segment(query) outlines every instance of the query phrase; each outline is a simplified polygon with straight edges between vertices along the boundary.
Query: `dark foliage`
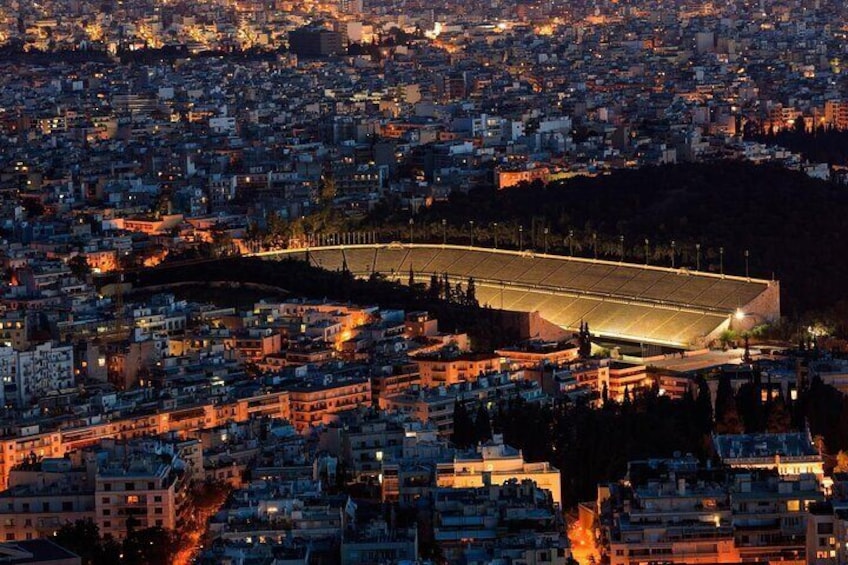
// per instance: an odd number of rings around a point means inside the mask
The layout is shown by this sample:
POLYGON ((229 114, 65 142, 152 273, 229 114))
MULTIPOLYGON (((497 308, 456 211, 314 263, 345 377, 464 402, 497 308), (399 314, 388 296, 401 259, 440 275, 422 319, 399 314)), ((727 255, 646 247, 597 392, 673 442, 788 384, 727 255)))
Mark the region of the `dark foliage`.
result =
MULTIPOLYGON (((647 261, 653 264, 673 264, 717 272, 722 268, 720 248, 724 248, 723 262, 726 273, 745 274, 745 250, 750 250, 750 275, 768 278, 775 274, 784 289, 783 308, 786 313, 798 313, 830 307, 844 295, 842 291, 848 283, 848 263, 833 259, 848 250, 844 218, 848 212, 848 193, 836 186, 781 167, 731 161, 643 168, 596 178, 576 178, 560 182, 522 186, 506 190, 482 189, 452 195, 449 202, 434 205, 416 216, 416 241, 442 242, 442 219, 446 219, 445 238, 450 242, 468 244, 470 220, 474 220, 475 243, 508 248, 543 248, 543 229, 549 228, 549 248, 558 253, 618 259, 623 248, 627 261, 645 262, 645 239, 649 240, 647 261)), ((368 230, 375 229, 383 239, 406 240, 408 211, 395 213, 385 206, 369 220, 368 230)))
POLYGON ((451 440, 454 445, 461 449, 466 449, 476 444, 474 423, 464 403, 456 401, 454 405, 453 418, 453 432, 451 436, 451 440))
POLYGON ((625 474, 628 461, 639 458, 671 456, 677 451, 706 457, 710 427, 706 422, 698 421, 693 399, 674 400, 658 395, 654 388, 632 394, 630 402, 619 404, 610 401, 603 409, 595 409, 585 404, 560 404, 553 408, 526 403, 519 398, 510 398, 499 403, 495 419, 497 431, 503 432, 506 443, 522 449, 526 458, 532 461, 549 460, 562 471, 563 499, 567 507, 577 502, 591 499, 595 496, 598 482, 617 480, 625 474))
POLYGON ((490 415, 485 405, 481 403, 478 408, 475 418, 474 427, 475 438, 477 442, 485 442, 492 439, 492 429, 490 415))
POLYGON ((361 304, 379 304, 384 307, 428 311, 438 319, 441 330, 468 332, 474 350, 489 351, 518 341, 519 337, 514 329, 506 323, 499 311, 478 306, 472 293, 443 284, 438 285, 441 291, 449 293, 447 299, 434 297, 433 289, 420 284, 412 288, 374 276, 368 280, 356 279, 348 272, 329 272, 296 260, 268 261, 252 258, 225 258, 220 260, 186 265, 163 266, 159 268, 140 271, 135 274, 137 286, 159 285, 187 281, 223 281, 260 283, 285 289, 297 296, 351 301, 361 304))
POLYGON ((126 538, 119 543, 110 536, 101 537, 98 526, 89 519, 68 524, 59 529, 53 539, 55 543, 79 555, 83 565, 100 565, 108 563, 125 563, 131 565, 168 565, 179 548, 172 534, 160 527, 137 529, 129 527, 126 538))
POLYGON ((808 160, 812 162, 823 162, 833 165, 843 165, 848 164, 848 131, 820 127, 811 132, 797 129, 783 129, 776 133, 768 132, 748 132, 747 138, 773 145, 784 147, 801 154, 808 160))

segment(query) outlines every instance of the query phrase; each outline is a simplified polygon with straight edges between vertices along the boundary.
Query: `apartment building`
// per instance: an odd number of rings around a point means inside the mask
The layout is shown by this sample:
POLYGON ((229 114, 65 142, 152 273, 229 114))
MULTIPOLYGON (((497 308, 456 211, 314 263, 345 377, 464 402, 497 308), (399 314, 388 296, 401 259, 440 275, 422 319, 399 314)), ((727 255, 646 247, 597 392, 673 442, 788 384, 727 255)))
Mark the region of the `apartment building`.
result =
POLYGON ((334 377, 329 375, 318 381, 308 382, 292 386, 287 389, 290 395, 291 418, 296 430, 300 433, 306 432, 311 428, 324 422, 326 417, 347 410, 370 405, 371 401, 371 385, 369 379, 356 377, 334 377))

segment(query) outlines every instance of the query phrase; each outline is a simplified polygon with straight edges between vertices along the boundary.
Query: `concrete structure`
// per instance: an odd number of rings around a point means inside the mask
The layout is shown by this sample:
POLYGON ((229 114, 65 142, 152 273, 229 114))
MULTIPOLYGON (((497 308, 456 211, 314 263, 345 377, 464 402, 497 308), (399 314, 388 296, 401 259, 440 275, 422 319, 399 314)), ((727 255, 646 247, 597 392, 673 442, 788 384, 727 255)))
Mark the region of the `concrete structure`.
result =
POLYGON ((325 417, 336 413, 371 404, 371 387, 370 380, 363 378, 334 379, 329 377, 320 383, 308 383, 296 385, 289 388, 291 407, 292 422, 299 433, 305 433, 312 427, 325 423, 325 417))
POLYGON ((524 460, 522 452, 504 444, 502 436, 496 434, 492 441, 478 447, 476 453, 457 454, 451 462, 439 464, 437 468, 437 487, 472 488, 494 485, 500 485, 512 479, 520 481, 533 480, 540 488, 550 491, 555 506, 561 506, 561 472, 548 462, 528 463, 524 460))
POLYGON ((776 469, 780 475, 791 475, 812 474, 822 479, 824 473, 822 456, 815 447, 808 433, 790 433, 768 434, 758 434, 718 435, 713 436, 713 442, 717 453, 722 462, 732 467, 755 469, 776 469))
POLYGON ((0 347, 0 373, 3 383, 3 394, 5 402, 13 403, 21 407, 27 406, 52 391, 69 388, 74 385, 74 377, 73 346, 56 346, 49 341, 24 351, 16 351, 9 347, 0 347))
POLYGON ((498 354, 475 353, 454 353, 441 351, 436 353, 415 356, 410 360, 418 366, 422 385, 428 387, 457 384, 461 382, 475 382, 479 376, 501 370, 501 358, 498 354))
POLYGON ((547 320, 565 329, 576 331, 581 321, 588 322, 593 334, 618 340, 683 348, 698 348, 715 340, 723 330, 730 328, 738 330, 777 320, 780 314, 779 282, 694 271, 535 253, 448 245, 416 244, 361 244, 278 251, 258 254, 269 259, 282 258, 308 259, 314 265, 333 271, 347 267, 355 276, 366 277, 376 272, 399 282, 407 282, 411 269, 417 282, 428 283, 432 275, 448 273, 449 281, 465 283, 471 277, 475 279, 478 301, 498 308, 529 312, 537 311, 547 320))
POLYGON ((0 562, 10 565, 78 565, 82 562, 80 557, 47 539, 34 540, 0 544, 0 562))
POLYGON ((597 507, 603 531, 602 540, 612 565, 633 565, 644 562, 663 562, 681 564, 757 562, 804 564, 807 551, 807 507, 824 499, 819 483, 813 475, 781 476, 766 470, 748 472, 724 468, 700 467, 696 459, 690 456, 684 458, 630 462, 627 478, 619 482, 599 487, 597 507))

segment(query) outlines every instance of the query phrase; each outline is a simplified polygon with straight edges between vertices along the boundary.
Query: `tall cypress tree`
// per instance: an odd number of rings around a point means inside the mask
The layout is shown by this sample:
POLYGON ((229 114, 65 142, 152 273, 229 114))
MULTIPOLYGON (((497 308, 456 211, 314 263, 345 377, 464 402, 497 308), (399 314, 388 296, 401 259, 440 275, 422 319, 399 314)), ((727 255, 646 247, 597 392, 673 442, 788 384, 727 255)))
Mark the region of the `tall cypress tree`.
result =
POLYGON ((715 426, 716 432, 725 434, 729 433, 731 434, 742 433, 744 426, 740 417, 729 374, 723 373, 720 378, 716 399, 715 412, 715 426))
POLYGON ((713 419, 713 409, 710 390, 705 378, 699 375, 696 380, 697 388, 698 386, 697 396, 695 400, 695 422, 701 434, 708 434, 712 431, 713 419))
POLYGON ((484 404, 480 403, 476 416, 474 427, 476 442, 485 442, 492 439, 492 427, 489 413, 484 404))
POLYGON ((474 442, 474 438, 475 432, 474 423, 471 418, 464 403, 457 400, 454 405, 453 422, 453 431, 451 439, 455 446, 462 449, 470 447, 474 442))

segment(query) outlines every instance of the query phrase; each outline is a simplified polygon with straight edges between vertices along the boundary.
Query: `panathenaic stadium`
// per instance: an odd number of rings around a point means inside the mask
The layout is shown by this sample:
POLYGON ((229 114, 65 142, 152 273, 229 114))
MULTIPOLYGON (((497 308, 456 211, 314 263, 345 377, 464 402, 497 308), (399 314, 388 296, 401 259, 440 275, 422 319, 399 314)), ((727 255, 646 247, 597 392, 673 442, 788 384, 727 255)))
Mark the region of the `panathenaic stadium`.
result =
POLYGON ((369 277, 373 272, 406 284, 411 269, 417 282, 428 283, 433 274, 447 275, 453 284, 474 278, 479 302, 500 309, 539 313, 544 319, 567 330, 576 330, 582 320, 588 323, 594 335, 613 340, 688 349, 700 348, 715 340, 726 328, 740 329, 778 320, 780 315, 779 282, 695 271, 536 253, 449 245, 395 243, 319 247, 261 253, 267 259, 308 259, 315 266, 334 271, 346 268, 356 277, 369 277))

